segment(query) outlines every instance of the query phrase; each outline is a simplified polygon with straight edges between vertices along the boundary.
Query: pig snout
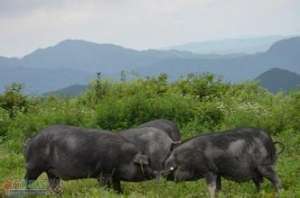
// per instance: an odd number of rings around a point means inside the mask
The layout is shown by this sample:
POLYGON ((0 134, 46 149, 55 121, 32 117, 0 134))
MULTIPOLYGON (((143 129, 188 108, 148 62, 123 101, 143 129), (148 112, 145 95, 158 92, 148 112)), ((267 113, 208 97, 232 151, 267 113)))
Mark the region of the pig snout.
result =
POLYGON ((164 169, 165 170, 161 171, 161 175, 167 179, 168 180, 174 180, 174 174, 176 170, 177 165, 176 165, 174 156, 172 154, 166 161, 164 165, 164 169))
POLYGON ((166 180, 170 181, 174 181, 175 180, 174 171, 166 171, 164 174, 164 178, 165 176, 166 180))
POLYGON ((143 178, 148 179, 152 179, 156 177, 157 171, 156 171, 151 168, 150 161, 147 155, 145 155, 138 153, 135 157, 134 162, 137 167, 139 174, 137 175, 141 175, 143 178))
POLYGON ((155 171, 148 165, 144 166, 141 166, 140 168, 142 173, 145 178, 150 180, 151 179, 156 178, 157 174, 157 171, 155 171))
POLYGON ((171 177, 173 175, 174 175, 175 168, 174 171, 172 166, 170 169, 164 170, 160 172, 161 175, 166 178, 171 177))

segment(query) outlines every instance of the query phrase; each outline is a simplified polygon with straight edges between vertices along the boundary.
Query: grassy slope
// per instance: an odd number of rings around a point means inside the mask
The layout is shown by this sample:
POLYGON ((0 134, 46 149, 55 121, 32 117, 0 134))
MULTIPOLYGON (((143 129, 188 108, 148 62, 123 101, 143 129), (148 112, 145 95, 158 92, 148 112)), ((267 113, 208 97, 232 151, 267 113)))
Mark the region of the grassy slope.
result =
MULTIPOLYGON (((112 83, 105 81, 95 82, 87 92, 78 98, 64 100, 52 97, 41 100, 28 98, 27 112, 23 112, 24 108, 18 108, 15 119, 9 120, 8 112, 0 108, 0 135, 6 136, 5 141, 0 142, 0 192, 2 184, 9 180, 21 181, 24 176, 24 159, 22 153, 22 145, 24 140, 50 124, 62 123, 85 127, 110 129, 114 130, 132 127, 151 119, 158 118, 165 118, 175 120, 181 128, 184 139, 195 135, 199 132, 226 129, 241 126, 252 126, 264 128, 278 135, 274 139, 282 141, 286 146, 286 150, 279 157, 277 168, 278 172, 283 181, 284 190, 281 197, 291 198, 300 196, 300 130, 299 126, 300 114, 300 93, 282 94, 272 95, 251 83, 247 83, 239 85, 228 85, 215 80, 210 76, 191 76, 186 79, 168 85, 166 76, 162 75, 155 79, 141 80, 118 83, 112 83)), ((207 192, 204 180, 176 184, 172 182, 160 181, 159 183, 155 181, 136 183, 122 182, 125 192, 122 197, 207 197, 207 192)), ((93 180, 81 180, 77 181, 63 182, 64 192, 62 197, 115 197, 120 197, 115 193, 106 191, 98 186, 97 182, 93 180)), ((273 190, 268 181, 264 183, 262 192, 257 194, 252 182, 240 184, 224 180, 223 191, 220 197, 274 197, 273 190)), ((22 102, 25 98, 13 89, 2 96, 3 104, 8 104, 12 101, 22 102)), ((46 176, 42 175, 35 184, 47 187, 46 176)))
MULTIPOLYGON (((186 182, 176 184, 172 182, 168 182, 161 180, 160 182, 154 181, 135 183, 123 182, 123 185, 125 192, 122 197, 128 197, 130 198, 141 197, 207 197, 206 185, 203 179, 196 182, 186 182)), ((300 134, 287 131, 275 138, 285 143, 286 147, 284 153, 279 158, 277 165, 277 169, 282 180, 284 189, 280 196, 290 198, 295 197, 300 197, 300 134)), ((0 147, 0 184, 2 184, 8 180, 19 180, 23 178, 24 172, 24 160, 22 154, 18 154, 10 152, 6 149, 6 145, 2 144, 0 147)), ((112 192, 107 191, 99 186, 95 180, 80 180, 76 181, 63 181, 63 197, 100 197, 120 197, 120 196, 112 192)), ((269 182, 264 182, 263 189, 258 195, 255 191, 254 184, 250 182, 240 184, 233 182, 223 180, 223 190, 219 197, 274 197, 273 190, 269 182)), ((43 186, 47 187, 46 176, 43 174, 38 180, 43 186)), ((50 195, 51 198, 54 195, 50 195)))

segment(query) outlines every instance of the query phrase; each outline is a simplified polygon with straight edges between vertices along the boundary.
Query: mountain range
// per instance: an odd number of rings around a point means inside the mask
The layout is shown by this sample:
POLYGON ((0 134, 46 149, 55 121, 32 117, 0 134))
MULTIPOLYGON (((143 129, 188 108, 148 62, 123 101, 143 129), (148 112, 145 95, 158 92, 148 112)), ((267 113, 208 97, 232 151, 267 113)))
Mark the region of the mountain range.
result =
POLYGON ((167 49, 174 49, 182 51, 188 51, 201 54, 251 54, 259 52, 263 52, 269 49, 273 43, 286 38, 288 37, 280 36, 266 36, 264 37, 243 38, 237 39, 229 39, 217 40, 198 42, 192 42, 184 44, 173 46, 166 48, 167 49))
POLYGON ((144 68, 140 68, 138 73, 141 73, 145 75, 154 75, 158 74, 158 71, 170 74, 171 78, 175 78, 183 74, 195 72, 209 72, 224 77, 224 80, 234 82, 239 82, 247 80, 251 80, 255 78, 260 74, 274 67, 279 68, 286 69, 293 72, 300 73, 300 37, 295 37, 293 38, 281 40, 275 43, 265 52, 234 57, 225 57, 210 59, 197 58, 185 59, 181 58, 181 59, 176 58, 172 59, 164 60, 161 62, 156 63, 144 68))
POLYGON ((61 42, 54 46, 42 49, 38 49, 27 55, 22 58, 12 58, 0 57, 0 92, 3 91, 5 85, 15 82, 25 83, 26 93, 39 94, 77 84, 87 84, 89 80, 94 78, 96 72, 102 72, 103 75, 113 78, 119 78, 121 70, 134 71, 142 76, 155 75, 163 72, 168 74, 172 81, 182 75, 189 73, 196 73, 209 72, 223 77, 225 81, 238 82, 255 79, 260 74, 274 67, 288 70, 294 72, 300 73, 300 37, 293 38, 285 39, 276 42, 266 51, 253 54, 227 54, 223 55, 207 54, 197 54, 192 52, 175 50, 145 50, 141 51, 130 49, 115 45, 109 44, 100 44, 79 40, 66 40, 61 42))
POLYGON ((75 84, 77 85, 72 85, 58 90, 47 92, 42 95, 47 96, 58 96, 67 97, 78 96, 82 94, 83 92, 87 90, 88 86, 89 85, 83 85, 75 84))
POLYGON ((296 73, 286 70, 277 68, 273 68, 258 76, 256 79, 261 85, 262 86, 271 92, 275 93, 281 91, 287 91, 291 90, 300 89, 300 75, 296 73))
MULTIPOLYGON (((267 90, 273 93, 276 93, 280 91, 286 92, 291 90, 300 89, 300 75, 296 73, 286 70, 277 68, 273 68, 269 70, 265 72, 264 72, 254 79, 256 81, 263 87, 267 90)), ((72 85, 61 89, 45 93, 44 95, 71 97, 74 96, 78 96, 82 94, 88 87, 88 85, 72 85)))

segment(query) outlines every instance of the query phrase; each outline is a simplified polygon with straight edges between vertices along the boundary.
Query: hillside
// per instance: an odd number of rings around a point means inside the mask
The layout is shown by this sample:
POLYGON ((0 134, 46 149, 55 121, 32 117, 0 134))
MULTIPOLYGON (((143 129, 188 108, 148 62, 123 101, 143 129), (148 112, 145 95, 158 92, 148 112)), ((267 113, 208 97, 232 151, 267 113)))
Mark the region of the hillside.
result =
MULTIPOLYGON (((138 126, 148 121, 156 119, 166 119, 174 121, 179 128, 182 143, 191 138, 209 133, 220 134, 231 129, 243 127, 255 127, 257 132, 264 130, 276 141, 281 142, 285 149, 278 156, 275 166, 284 188, 280 193, 280 198, 300 198, 300 171, 300 135, 299 130, 300 110, 300 91, 289 95, 285 94, 279 96, 270 94, 253 83, 242 83, 238 85, 224 82, 214 78, 210 75, 192 75, 188 77, 170 82, 160 77, 122 82, 118 81, 107 81, 104 91, 99 91, 99 86, 95 83, 90 84, 87 94, 83 94, 78 97, 47 98, 39 99, 32 97, 23 97, 22 93, 15 91, 8 94, 0 94, 0 197, 20 197, 20 192, 24 193, 22 197, 34 197, 25 194, 24 175, 29 172, 24 159, 24 141, 28 145, 34 145, 27 139, 33 137, 49 126, 65 124, 85 128, 102 129, 112 131, 116 134, 120 131, 138 126), (3 189, 11 181, 17 181, 13 196, 5 196, 4 193, 7 188, 3 189)), ((64 180, 59 184, 62 190, 59 194, 49 191, 47 195, 38 197, 83 197, 96 198, 100 197, 119 198, 134 198, 145 197, 149 198, 168 197, 182 198, 191 197, 208 197, 207 185, 204 179, 186 182, 172 182, 165 179, 137 182, 121 181, 124 194, 120 195, 105 187, 100 185, 96 178, 91 177, 87 179, 64 180)), ((270 182, 265 178, 260 193, 256 189, 250 176, 245 182, 239 183, 231 181, 227 178, 222 178, 222 190, 218 194, 219 198, 232 197, 262 197, 266 198, 276 197, 270 182)), ((64 147, 66 143, 72 146, 73 151, 81 151, 90 156, 89 147, 82 144, 80 140, 68 135, 71 141, 61 141, 57 148, 64 147)), ((45 192, 49 186, 44 173, 30 187, 45 192)), ((69 167, 74 168, 63 159, 59 168, 69 167)), ((57 156, 64 158, 66 153, 57 152, 57 156)), ((258 144, 258 151, 265 142, 261 140, 262 144, 258 144)), ((106 154, 111 155, 112 151, 108 149, 106 154)), ((278 147, 278 153, 282 148, 281 143, 278 147)), ((202 159, 193 157, 185 160, 202 159)), ((143 174, 142 167, 137 173, 143 174)), ((81 129, 88 134, 90 130, 81 129)), ((142 139, 141 145, 147 147, 142 139)), ((157 144, 160 148, 164 148, 162 144, 157 144)), ((77 166, 80 161, 74 160, 77 166)), ((41 142, 37 147, 46 143, 41 142)), ((90 167, 86 165, 84 171, 90 167)), ((54 140, 50 137, 45 140, 54 140)), ((41 152, 37 148, 35 152, 41 152)), ((90 174, 85 174, 88 178, 90 174)))
POLYGON ((65 88, 54 91, 48 92, 42 95, 49 96, 67 96, 65 97, 74 96, 78 96, 82 94, 87 88, 89 86, 85 85, 73 85, 69 86, 65 88))
POLYGON ((98 71, 107 76, 119 76, 120 71, 125 70, 130 71, 143 66, 166 59, 181 58, 187 58, 204 57, 188 52, 181 52, 174 50, 165 51, 151 50, 140 51, 124 48, 120 46, 109 44, 100 44, 79 40, 65 40, 54 46, 43 49, 36 50, 20 59, 12 58, 0 57, 0 92, 4 90, 4 86, 11 83, 16 82, 22 83, 26 85, 26 92, 33 94, 37 94, 58 89, 75 84, 87 84, 98 71))
MULTIPOLYGON (((257 78, 253 79, 259 82, 261 86, 273 93, 275 93, 279 91, 287 91, 300 88, 300 75, 293 72, 291 72, 287 70, 277 68, 273 68, 269 70, 260 74, 257 78)), ((48 95, 61 96, 78 96, 89 87, 86 85, 74 85, 54 91, 48 92, 43 95, 45 95, 50 96, 48 95)))
POLYGON ((91 78, 92 80, 93 74, 76 70, 64 69, 65 68, 59 69, 48 69, 28 68, 20 67, 22 66, 4 67, 0 66, 0 92, 2 92, 5 86, 14 82, 21 83, 25 85, 25 92, 29 93, 34 95, 43 93, 47 91, 59 89, 65 87, 69 85, 81 83, 83 84, 89 82, 91 78))
POLYGON ((165 73, 169 75, 171 80, 176 79, 184 74, 208 72, 224 77, 224 80, 232 82, 239 82, 247 80, 252 80, 262 73, 274 67, 285 69, 293 72, 300 73, 300 37, 287 39, 276 42, 270 49, 265 52, 249 55, 235 54, 237 55, 200 55, 185 51, 171 50, 147 50, 141 51, 124 48, 120 46, 109 44, 98 44, 80 40, 66 40, 54 46, 43 49, 39 49, 20 59, 0 57, 0 92, 3 91, 5 85, 15 82, 25 83, 27 93, 38 94, 59 89, 76 84, 87 84, 94 77, 96 72, 101 72, 104 76, 119 79, 121 70, 134 71, 143 76, 150 76, 165 73))
POLYGON ((260 75, 256 78, 260 83, 260 84, 268 90, 274 93, 280 91, 286 91, 296 89, 300 89, 300 75, 290 71, 277 68, 273 68, 273 69, 267 71, 260 75))
POLYGON ((67 68, 81 70, 87 72, 98 72, 100 71, 105 74, 109 74, 124 70, 131 70, 136 68, 154 63, 163 59, 182 58, 195 58, 198 56, 190 52, 182 52, 174 50, 166 51, 151 50, 141 51, 134 50, 111 44, 99 44, 81 40, 65 40, 52 47, 50 47, 43 49, 39 49, 26 56, 22 59, 22 63, 25 67, 38 68, 67 68))
POLYGON ((263 52, 267 50, 271 47, 271 45, 280 40, 285 38, 282 36, 269 36, 265 37, 250 38, 238 39, 229 39, 210 41, 197 42, 193 42, 175 46, 168 47, 167 49, 172 49, 188 51, 201 54, 251 54, 261 52, 263 52))
POLYGON ((287 39, 276 42, 270 49, 265 52, 251 55, 245 55, 236 57, 232 57, 209 59, 172 59, 164 60, 143 68, 139 68, 138 72, 147 75, 156 75, 162 72, 169 74, 173 78, 177 78, 181 75, 198 72, 209 72, 221 76, 223 76, 226 81, 237 82, 248 80, 252 80, 262 73, 274 67, 285 69, 293 72, 300 73, 300 37, 294 37, 296 38, 287 39))

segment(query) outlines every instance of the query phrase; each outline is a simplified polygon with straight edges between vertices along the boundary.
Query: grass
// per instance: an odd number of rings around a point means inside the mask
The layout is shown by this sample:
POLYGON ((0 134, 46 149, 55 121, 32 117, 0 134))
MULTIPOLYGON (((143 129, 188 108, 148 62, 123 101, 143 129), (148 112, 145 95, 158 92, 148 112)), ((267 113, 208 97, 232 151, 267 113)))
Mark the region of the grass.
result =
MULTIPOLYGON (((126 182, 122 182, 124 194, 120 195, 99 186, 96 180, 88 179, 83 180, 69 181, 62 181, 63 190, 62 197, 106 197, 110 198, 119 197, 130 198, 151 197, 149 198, 184 197, 190 198, 197 197, 208 197, 205 181, 203 179, 195 182, 187 182, 177 183, 166 181, 163 179, 159 181, 151 181, 136 183, 126 182)), ((281 197, 292 198, 300 197, 300 134, 286 131, 275 138, 285 143, 285 152, 280 155, 276 167, 279 175, 282 180, 284 190, 281 193, 281 197)), ((0 192, 4 193, 3 184, 10 180, 17 181, 21 181, 24 175, 24 162, 23 155, 19 153, 10 152, 6 144, 0 144, 0 192)), ((275 196, 271 185, 266 179, 263 185, 261 193, 256 193, 254 184, 252 182, 238 183, 222 179, 223 189, 219 196, 221 198, 241 198, 253 197, 262 198, 270 198, 275 196)), ((40 184, 47 189, 46 175, 42 174, 39 178, 35 185, 40 184)), ((54 193, 43 197, 52 197, 56 196, 54 193)))
MULTIPOLYGON (((46 126, 53 124, 64 124, 92 128, 100 128, 110 130, 118 130, 133 127, 152 119, 163 118, 175 121, 181 129, 184 139, 194 136, 204 131, 218 131, 236 127, 255 127, 264 128, 272 134, 274 139, 283 142, 286 148, 279 158, 276 168, 284 187, 281 197, 288 198, 300 197, 300 129, 299 125, 300 115, 300 90, 286 94, 280 93, 274 95, 261 88, 255 83, 231 84, 222 82, 210 75, 194 75, 187 76, 174 82, 169 83, 165 75, 146 79, 140 79, 123 82, 118 82, 99 80, 92 82, 90 88, 80 96, 75 98, 37 97, 24 96, 18 87, 13 86, 0 95, 0 193, 4 191, 4 187, 10 180, 21 183, 24 176, 24 160, 22 152, 23 142, 46 126)), ((121 182, 125 193, 120 195, 100 187, 95 180, 88 179, 73 181, 64 181, 62 185, 64 190, 60 197, 127 197, 131 198, 142 197, 158 198, 179 197, 189 198, 198 197, 208 197, 207 188, 204 179, 193 182, 174 183, 163 180, 159 182, 151 181, 137 183, 121 182)), ((223 191, 219 194, 221 198, 235 198, 245 197, 270 198, 275 196, 273 189, 269 182, 265 180, 260 193, 256 193, 254 184, 250 182, 240 184, 223 179, 223 191)), ((44 173, 33 186, 47 188, 46 177, 44 173)), ((55 197, 54 193, 45 197, 55 197)))

